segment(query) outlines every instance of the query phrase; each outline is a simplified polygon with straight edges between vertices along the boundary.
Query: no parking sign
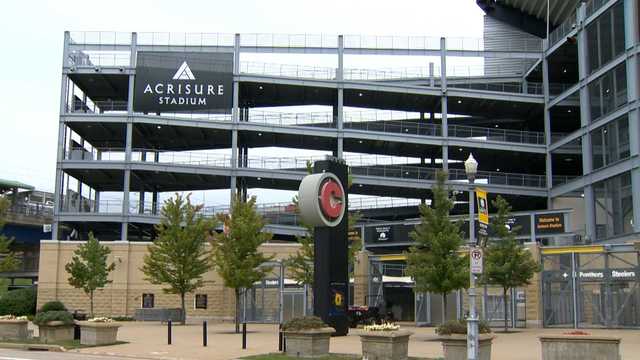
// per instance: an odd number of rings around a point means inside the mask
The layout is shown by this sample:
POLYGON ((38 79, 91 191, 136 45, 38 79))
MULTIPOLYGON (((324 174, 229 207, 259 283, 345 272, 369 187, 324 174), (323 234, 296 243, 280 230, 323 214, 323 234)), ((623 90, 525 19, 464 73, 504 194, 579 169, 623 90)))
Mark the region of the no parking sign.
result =
POLYGON ((482 249, 478 248, 472 248, 470 252, 470 269, 472 274, 482 274, 483 272, 483 253, 482 249))

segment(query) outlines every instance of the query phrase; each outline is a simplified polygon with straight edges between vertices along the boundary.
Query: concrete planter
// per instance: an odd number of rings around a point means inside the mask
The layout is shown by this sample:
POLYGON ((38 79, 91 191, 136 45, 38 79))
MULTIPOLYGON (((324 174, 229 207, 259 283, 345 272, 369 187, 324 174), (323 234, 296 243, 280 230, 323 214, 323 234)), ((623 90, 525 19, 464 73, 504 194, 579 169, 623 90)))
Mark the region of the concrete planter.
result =
POLYGON ((284 333, 286 344, 286 354, 294 357, 311 358, 324 356, 329 353, 330 336, 335 332, 335 329, 328 327, 324 328, 299 331, 285 331, 284 333))
POLYGON ((81 337, 80 341, 82 345, 87 345, 94 346, 115 344, 117 341, 117 336, 118 330, 121 325, 117 323, 103 323, 84 321, 77 321, 76 324, 80 326, 80 331, 81 337))
POLYGON ((360 333, 360 338, 362 346, 362 351, 363 359, 374 360, 404 360, 408 359, 408 346, 409 338, 413 333, 405 330, 398 330, 396 331, 364 331, 360 333))
POLYGON ((0 320, 0 340, 23 340, 27 339, 28 335, 27 326, 28 328, 28 320, 0 320))
MULTIPOLYGON (((454 335, 440 336, 439 339, 442 343, 445 360, 467 360, 467 335, 456 334, 454 335)), ((489 334, 479 334, 479 360, 491 360, 491 347, 494 336, 489 334)))
POLYGON ((46 343, 53 343, 63 341, 72 341, 74 337, 73 325, 67 325, 60 321, 52 321, 42 325, 38 325, 39 329, 39 337, 41 342, 46 343))
POLYGON ((620 356, 619 347, 621 338, 584 335, 547 335, 545 336, 539 336, 542 350, 542 360, 619 360, 620 356))

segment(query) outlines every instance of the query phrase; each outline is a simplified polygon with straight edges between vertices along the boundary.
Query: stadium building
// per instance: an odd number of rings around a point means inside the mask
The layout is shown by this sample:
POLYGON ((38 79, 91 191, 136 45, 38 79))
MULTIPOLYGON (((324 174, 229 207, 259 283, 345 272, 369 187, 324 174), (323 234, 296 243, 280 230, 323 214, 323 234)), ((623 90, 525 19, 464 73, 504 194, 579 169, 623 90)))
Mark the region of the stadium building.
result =
MULTIPOLYGON (((413 293, 411 278, 404 276, 404 252, 411 243, 408 234, 418 215, 418 203, 429 202, 437 168, 446 170, 458 201, 454 216, 467 217, 469 186, 462 162, 471 154, 480 162, 476 183, 488 191, 490 199, 502 194, 514 208, 513 224, 520 227, 518 235, 542 261, 544 269, 527 288, 513 289, 507 315, 494 288, 484 288, 481 313, 487 321, 509 317, 513 326, 640 327, 640 291, 638 287, 638 250, 634 245, 640 225, 640 158, 638 94, 638 1, 477 0, 485 14, 483 39, 333 35, 120 33, 65 32, 64 43, 52 240, 42 241, 40 253, 39 304, 57 297, 73 308, 86 308, 86 296, 67 285, 64 267, 74 248, 92 232, 112 247, 116 269, 113 282, 99 296, 97 311, 109 315, 133 315, 138 308, 175 306, 178 300, 144 281, 138 269, 159 217, 162 200, 176 192, 224 192, 227 200, 235 191, 245 196, 268 189, 296 191, 309 162, 329 155, 346 160, 352 174, 349 209, 363 214, 358 230, 365 248, 355 269, 351 303, 382 307, 400 319, 426 324, 439 322, 440 297, 413 293)), ((300 311, 295 288, 282 267, 273 280, 257 285, 245 300, 255 321, 274 321, 300 311), (274 298, 291 312, 272 310, 274 298)), ((290 202, 260 204, 275 240, 262 249, 281 258, 296 250, 295 236, 304 233, 290 202)), ((217 275, 210 273, 202 291, 194 295, 190 316, 229 317, 233 310, 233 290, 223 288, 217 275)), ((465 316, 464 291, 450 295, 451 316, 465 316)), ((204 208, 206 215, 225 210, 229 202, 204 208)))

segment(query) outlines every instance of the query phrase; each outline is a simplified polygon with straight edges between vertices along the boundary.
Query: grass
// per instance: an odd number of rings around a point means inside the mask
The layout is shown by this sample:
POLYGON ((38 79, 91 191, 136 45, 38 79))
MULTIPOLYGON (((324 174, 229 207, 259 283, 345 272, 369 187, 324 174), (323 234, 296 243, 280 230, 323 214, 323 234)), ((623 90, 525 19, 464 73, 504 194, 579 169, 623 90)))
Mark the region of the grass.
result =
MULTIPOLYGON (((297 358, 288 356, 279 353, 273 353, 269 354, 265 354, 245 357, 239 359, 256 360, 285 360, 295 359, 297 358)), ((342 354, 329 354, 329 355, 315 359, 322 360, 342 360, 361 359, 361 356, 356 355, 342 354)), ((423 358, 409 357, 410 360, 430 360, 427 358, 423 358)), ((436 359, 430 359, 433 360, 438 360, 436 359)))
MULTIPOLYGON (((85 345, 80 344, 80 340, 60 341, 59 342, 47 343, 46 344, 39 341, 39 338, 29 338, 31 339, 19 340, 4 340, 0 342, 0 348, 2 347, 1 343, 17 344, 40 345, 55 345, 64 347, 66 349, 76 349, 96 347, 97 346, 85 345)), ((107 346, 124 344, 129 343, 124 341, 118 341, 114 344, 108 345, 98 345, 101 346, 107 346)))

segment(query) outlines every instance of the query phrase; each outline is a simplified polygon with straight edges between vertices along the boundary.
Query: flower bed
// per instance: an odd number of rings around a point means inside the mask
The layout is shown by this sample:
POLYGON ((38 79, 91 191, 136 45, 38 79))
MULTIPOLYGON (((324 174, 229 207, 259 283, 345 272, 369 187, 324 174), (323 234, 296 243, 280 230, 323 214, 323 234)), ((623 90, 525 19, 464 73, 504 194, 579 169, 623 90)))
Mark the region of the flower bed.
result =
POLYGON ((39 329, 39 337, 41 342, 46 343, 54 343, 64 341, 69 341, 73 340, 73 330, 74 322, 71 313, 64 311, 47 311, 38 313, 34 319, 34 324, 38 325, 39 329))
POLYGON ((0 340, 23 340, 27 339, 28 335, 28 320, 26 316, 21 316, 17 317, 12 315, 6 315, 4 316, 0 316, 0 340))
POLYGON ((409 337, 413 334, 405 330, 400 330, 400 326, 392 323, 384 323, 380 324, 368 325, 364 327, 364 331, 360 333, 360 338, 362 346, 362 352, 363 358, 385 360, 403 360, 408 359, 408 345, 409 337))
MULTIPOLYGON (((436 328, 436 334, 438 334, 443 347, 444 357, 445 360, 467 360, 467 324, 465 320, 454 321, 449 321, 441 325, 436 328)), ((491 333, 490 327, 485 322, 479 322, 478 326, 479 332, 478 344, 479 346, 479 360, 491 360, 491 355, 492 340, 495 338, 491 333)))
POLYGON ((95 346, 102 345, 108 345, 117 343, 117 336, 118 330, 121 325, 108 318, 102 317, 100 318, 93 318, 86 321, 78 321, 75 323, 80 326, 81 335, 80 344, 85 345, 95 346))

